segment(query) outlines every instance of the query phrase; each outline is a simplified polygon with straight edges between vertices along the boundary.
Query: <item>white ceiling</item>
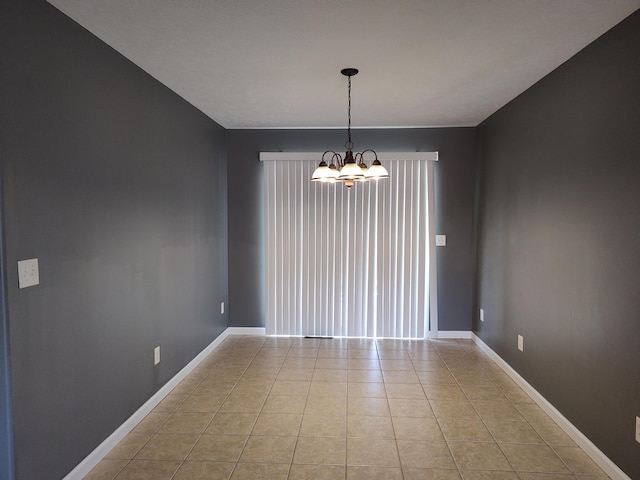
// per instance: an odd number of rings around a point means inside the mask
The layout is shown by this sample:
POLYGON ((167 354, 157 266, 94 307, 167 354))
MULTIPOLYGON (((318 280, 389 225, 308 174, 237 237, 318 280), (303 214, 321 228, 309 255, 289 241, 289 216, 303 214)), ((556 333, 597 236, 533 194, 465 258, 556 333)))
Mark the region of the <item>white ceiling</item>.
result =
POLYGON ((352 81, 353 127, 475 126, 588 44, 640 7, 640 0, 48 0, 52 4, 226 128, 344 127, 346 123, 346 78, 339 73, 343 67, 356 67, 361 71, 352 81))

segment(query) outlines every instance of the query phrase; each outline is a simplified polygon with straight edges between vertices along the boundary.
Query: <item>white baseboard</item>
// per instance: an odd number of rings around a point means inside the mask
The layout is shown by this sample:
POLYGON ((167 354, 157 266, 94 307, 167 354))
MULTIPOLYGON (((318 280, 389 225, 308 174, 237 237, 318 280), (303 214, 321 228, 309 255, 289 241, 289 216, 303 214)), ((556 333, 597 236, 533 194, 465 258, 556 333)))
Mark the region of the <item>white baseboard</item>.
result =
POLYGON ((257 335, 264 334, 264 328, 236 328, 232 327, 226 329, 191 361, 162 387, 146 402, 83 460, 66 476, 63 480, 80 480, 89 473, 108 452, 114 447, 143 419, 168 394, 201 362, 230 335, 238 334, 243 335, 253 334, 257 335))
POLYGON ((548 414, 577 445, 581 447, 588 456, 613 480, 632 480, 598 448, 548 401, 523 378, 505 361, 477 336, 472 334, 473 341, 513 380, 526 392, 543 411, 548 414))
POLYGON ((435 332, 430 332, 428 338, 435 339, 471 339, 473 334, 471 331, 437 331, 435 332))
POLYGON ((266 336, 266 329, 262 327, 229 327, 224 331, 229 335, 251 335, 266 336))

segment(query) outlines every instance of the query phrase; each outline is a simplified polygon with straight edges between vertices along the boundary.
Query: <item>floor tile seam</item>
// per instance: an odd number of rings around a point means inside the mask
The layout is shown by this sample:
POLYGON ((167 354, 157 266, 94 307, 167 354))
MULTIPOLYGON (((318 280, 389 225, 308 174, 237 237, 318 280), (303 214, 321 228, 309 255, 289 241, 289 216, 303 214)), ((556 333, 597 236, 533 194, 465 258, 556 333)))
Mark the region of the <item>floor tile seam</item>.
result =
MULTIPOLYGON (((139 448, 138 447, 129 459, 128 458, 129 462, 130 462, 136 458, 136 457, 149 442, 157 435, 158 435, 158 431, 155 432, 150 434, 149 433, 149 438, 144 442, 143 442, 139 448)), ((168 419, 171 415, 167 418, 168 421, 168 419)))
POLYGON ((169 480, 173 480, 179 471, 185 460, 180 461, 173 459, 130 459, 127 463, 123 468, 119 470, 117 474, 113 478, 113 480, 117 480, 118 476, 124 471, 126 467, 134 461, 161 462, 179 462, 179 463, 169 480))
POLYGON ((180 470, 191 453, 195 447, 198 443, 202 435, 200 435, 185 457, 182 460, 176 469, 171 477, 171 480, 173 480, 180 470))
POLYGON ((401 475, 404 480, 405 474, 402 460, 400 456, 400 448, 398 444, 398 439, 396 431, 396 427, 393 421, 393 417, 391 414, 392 411, 388 396, 387 387, 387 382, 385 381, 383 375, 383 383, 386 395, 386 402, 389 413, 393 434, 393 438, 396 449, 396 452, 401 475))
MULTIPOLYGON (((127 466, 131 463, 132 459, 124 459, 126 460, 123 466, 113 475, 111 480, 116 480, 117 478, 127 466)), ((95 468, 97 465, 93 467, 95 468)))
MULTIPOLYGON (((234 466, 228 477, 229 479, 233 477, 233 474, 235 471, 245 450, 247 444, 251 435, 249 435, 251 434, 247 435, 242 447, 242 448, 237 458, 234 463, 234 466)), ((257 418, 252 427, 252 431, 255 426, 256 421, 257 423, 257 418)))
MULTIPOLYGON (((171 476, 169 480, 173 480, 179 471, 181 467, 183 462, 180 462, 171 476)), ((143 461, 162 462, 173 462, 176 460, 153 460, 141 459, 138 461, 143 461)), ((123 467, 113 478, 113 480, 117 480, 118 476, 124 471, 125 467, 123 467)), ((127 467, 133 460, 132 458, 127 464, 127 467)))
MULTIPOLYGON (((246 372, 257 356, 257 351, 253 356, 251 360, 248 364, 244 369, 242 373, 238 378, 238 379, 234 381, 233 386, 228 393, 224 394, 224 398, 220 404, 220 405, 216 411, 216 414, 220 409, 223 403, 224 404, 246 372)), ((204 382, 205 376, 198 386, 199 386, 204 382)), ((213 369, 218 366, 220 362, 217 362, 213 369)), ((180 404, 181 405, 186 401, 186 397, 180 404)), ((237 344, 237 340, 234 344, 237 344)), ((190 396, 191 394, 187 395, 190 396)), ((176 409, 177 412, 177 406, 176 409)))
MULTIPOLYGON (((539 432, 534 425, 522 412, 518 407, 517 404, 507 397, 507 399, 513 408, 515 408, 522 417, 522 421, 528 425, 543 441, 543 445, 550 449, 567 468, 570 473, 574 474, 571 469, 555 450, 553 448, 553 444, 549 443, 539 432)), ((489 427, 486 423, 484 419, 480 416, 482 422, 495 440, 503 454, 508 459, 503 449, 497 440, 489 427)), ((542 445, 538 443, 538 444, 519 442, 502 442, 503 443, 509 445, 519 444, 524 445, 542 445)), ((550 418, 551 423, 557 426, 557 423, 550 418)), ((524 392, 529 398, 529 395, 524 392)))
POLYGON ((447 439, 442 428, 441 422, 439 418, 434 414, 434 418, 442 436, 444 440, 450 455, 453 461, 460 478, 464 478, 462 474, 462 470, 459 465, 458 462, 453 454, 453 452, 447 439))
MULTIPOLYGON (((223 397, 214 413, 214 415, 205 428, 205 432, 210 425, 213 420, 222 407, 226 402, 231 395, 238 384, 243 377, 246 370, 246 368, 242 375, 233 383, 233 387, 229 391, 229 392, 219 396, 223 397)), ((186 401, 186 397, 176 408, 172 414, 178 411, 178 408, 186 401)), ((209 395, 208 393, 203 395, 209 395)))
MULTIPOLYGON (((281 370, 282 370, 282 364, 276 373, 276 375, 271 384, 271 387, 269 387, 269 390, 265 396, 259 411, 257 413, 256 419, 252 426, 249 432, 250 437, 253 431, 256 427, 258 420, 264 411, 264 407, 267 403, 267 401, 273 390, 273 386, 275 385, 281 370)), ((305 406, 306 404, 306 398, 305 400, 305 406)), ((302 425, 302 420, 300 422, 302 425)), ((268 412, 264 412, 265 414, 268 412)), ((243 449, 244 452, 244 446, 243 449)))
POLYGON ((310 438, 328 438, 332 439, 343 438, 352 438, 345 435, 317 435, 301 434, 299 433, 295 436, 299 437, 310 438))
MULTIPOLYGON (((578 472, 573 471, 573 470, 567 461, 565 461, 562 457, 556 450, 553 445, 548 444, 548 446, 551 450, 560 460, 567 468, 572 475, 576 476, 580 474, 582 475, 591 476, 595 478, 599 478, 589 474, 582 474, 578 472)), ((600 477, 601 478, 611 478, 607 476, 605 472, 587 455, 581 447, 577 446, 576 445, 575 449, 576 448, 585 454, 589 460, 591 460, 595 465, 606 477, 600 477)), ((568 446, 554 445, 557 447, 565 447, 574 448, 568 446)))
MULTIPOLYGON (((449 442, 445 442, 446 446, 450 456, 457 470, 460 477, 463 478, 462 470, 460 466, 458 461, 454 455, 450 445, 449 442)), ((446 437, 444 437, 444 431, 443 433, 441 428, 441 432, 446 441, 446 437)), ((438 421, 437 419, 436 417, 436 421, 438 421)))
MULTIPOLYGON (((509 420, 491 419, 494 420, 501 421, 505 423, 524 423, 536 433, 541 439, 544 445, 551 447, 553 444, 548 443, 544 438, 527 418, 523 416, 522 420, 509 420)), ((482 418, 483 424, 484 422, 486 428, 491 432, 491 430, 486 422, 482 418)), ((533 443, 531 442, 501 442, 504 443, 533 443)), ((540 443, 537 444, 540 445, 540 443)))
POLYGON ((346 460, 346 448, 345 450, 345 461, 341 463, 327 462, 315 462, 309 461, 303 462, 295 461, 295 454, 293 460, 292 458, 291 466, 296 465, 301 465, 324 466, 342 466, 346 468, 347 463, 346 460))
MULTIPOLYGON (((167 413, 166 417, 154 431, 149 434, 152 436, 158 433, 163 426, 167 423, 173 414, 177 412, 177 409, 171 412, 154 412, 154 410, 153 410, 142 419, 136 425, 129 433, 138 433, 133 430, 139 426, 142 421, 148 417, 150 413, 167 413)), ((144 432, 147 433, 149 432, 144 432)))
MULTIPOLYGON (((220 402, 216 410, 211 418, 205 427, 202 431, 200 435, 204 435, 208 428, 209 428, 219 412, 220 412, 220 409, 228 397, 230 393, 227 395, 224 400, 220 402)), ((237 381, 236 384, 237 386, 237 381)))

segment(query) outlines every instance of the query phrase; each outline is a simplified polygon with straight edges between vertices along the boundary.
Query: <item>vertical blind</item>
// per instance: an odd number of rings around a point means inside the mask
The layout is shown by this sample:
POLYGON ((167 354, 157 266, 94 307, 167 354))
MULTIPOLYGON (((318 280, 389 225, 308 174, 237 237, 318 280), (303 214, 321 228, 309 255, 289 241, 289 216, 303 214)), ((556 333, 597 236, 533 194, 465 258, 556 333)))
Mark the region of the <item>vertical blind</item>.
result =
POLYGON ((309 181, 318 161, 276 160, 264 162, 264 193, 266 297, 266 334, 273 335, 348 336, 355 337, 425 338, 429 330, 429 229, 428 160, 385 160, 384 164, 391 176, 388 180, 358 183, 349 191, 341 184, 335 185, 309 181))

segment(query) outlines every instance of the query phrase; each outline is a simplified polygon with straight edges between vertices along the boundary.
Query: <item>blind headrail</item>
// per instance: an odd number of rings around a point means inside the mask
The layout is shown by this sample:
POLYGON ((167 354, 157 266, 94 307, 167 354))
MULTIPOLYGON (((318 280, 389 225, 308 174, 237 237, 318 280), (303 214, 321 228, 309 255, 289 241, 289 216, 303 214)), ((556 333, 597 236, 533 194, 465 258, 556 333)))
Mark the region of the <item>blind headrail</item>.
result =
MULTIPOLYGON (((319 162, 324 152, 260 152, 260 161, 314 161, 319 162)), ((376 152, 380 162, 397 160, 408 161, 438 161, 438 151, 431 152, 376 152)))

